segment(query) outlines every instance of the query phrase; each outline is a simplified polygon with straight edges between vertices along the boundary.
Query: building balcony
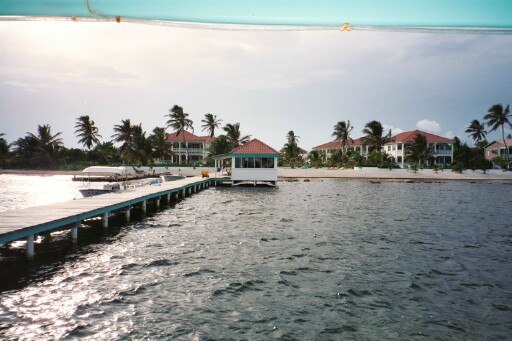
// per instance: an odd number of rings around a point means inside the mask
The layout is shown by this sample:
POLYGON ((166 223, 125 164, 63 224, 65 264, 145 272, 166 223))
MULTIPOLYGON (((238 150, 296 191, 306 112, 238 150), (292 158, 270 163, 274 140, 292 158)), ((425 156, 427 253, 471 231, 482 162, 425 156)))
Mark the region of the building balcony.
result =
POLYGON ((171 151, 175 153, 197 153, 202 154, 207 152, 207 150, 202 148, 171 148, 171 151))
POLYGON ((452 154, 452 150, 434 150, 432 153, 433 155, 438 156, 451 156, 452 154))

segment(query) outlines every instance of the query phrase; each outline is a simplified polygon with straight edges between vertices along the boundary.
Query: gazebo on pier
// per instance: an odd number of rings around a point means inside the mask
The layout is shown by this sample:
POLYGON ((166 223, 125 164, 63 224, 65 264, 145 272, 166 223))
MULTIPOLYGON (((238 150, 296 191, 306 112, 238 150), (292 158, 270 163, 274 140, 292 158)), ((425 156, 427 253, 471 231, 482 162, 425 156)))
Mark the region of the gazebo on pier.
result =
POLYGON ((225 174, 230 175, 232 185, 251 184, 255 186, 258 184, 264 184, 274 186, 277 184, 277 160, 280 154, 278 151, 257 139, 253 139, 247 143, 232 150, 228 154, 217 155, 213 156, 216 172, 215 177, 221 177, 225 174), (225 160, 231 160, 231 169, 225 167, 225 160))

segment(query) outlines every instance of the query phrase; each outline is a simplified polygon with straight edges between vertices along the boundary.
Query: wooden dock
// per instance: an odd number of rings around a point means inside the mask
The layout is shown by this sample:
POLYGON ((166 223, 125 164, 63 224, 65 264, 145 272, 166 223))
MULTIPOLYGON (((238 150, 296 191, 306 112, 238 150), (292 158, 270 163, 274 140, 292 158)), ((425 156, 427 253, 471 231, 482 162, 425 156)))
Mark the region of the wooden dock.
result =
POLYGON ((140 205, 145 213, 148 200, 154 200, 158 209, 161 199, 170 201, 172 195, 176 198, 187 196, 209 187, 211 183, 216 183, 215 179, 196 177, 185 178, 185 179, 162 183, 158 185, 148 185, 115 193, 111 193, 64 202, 12 211, 0 212, 0 245, 16 240, 27 239, 27 258, 32 259, 34 255, 34 235, 68 227, 71 231, 72 239, 76 242, 78 228, 83 220, 101 216, 103 222, 103 227, 108 227, 108 217, 113 212, 124 211, 127 222, 129 221, 131 208, 135 205, 140 205))

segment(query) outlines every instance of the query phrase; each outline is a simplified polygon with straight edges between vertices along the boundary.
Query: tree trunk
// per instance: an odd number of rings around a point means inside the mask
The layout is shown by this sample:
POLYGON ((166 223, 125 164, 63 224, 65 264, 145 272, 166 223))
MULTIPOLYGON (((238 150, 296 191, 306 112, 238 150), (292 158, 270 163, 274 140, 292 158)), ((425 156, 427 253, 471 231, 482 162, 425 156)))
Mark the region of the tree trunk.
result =
POLYGON ((507 169, 511 168, 510 167, 510 163, 508 147, 506 143, 504 132, 504 124, 502 124, 502 134, 503 142, 505 146, 505 153, 507 169))

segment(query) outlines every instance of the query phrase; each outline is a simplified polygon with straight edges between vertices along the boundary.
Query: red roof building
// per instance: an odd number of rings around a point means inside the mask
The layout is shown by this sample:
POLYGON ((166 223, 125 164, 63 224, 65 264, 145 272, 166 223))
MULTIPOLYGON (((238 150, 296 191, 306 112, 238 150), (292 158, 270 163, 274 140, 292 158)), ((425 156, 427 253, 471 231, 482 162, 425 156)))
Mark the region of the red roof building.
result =
MULTIPOLYGON (((331 141, 312 148, 311 149, 325 152, 326 157, 331 157, 332 153, 336 150, 341 150, 341 142, 335 141, 331 141)), ((347 141, 347 145, 349 150, 354 150, 359 151, 361 156, 366 156, 369 151, 369 146, 363 146, 361 138, 351 140, 347 141)))
POLYGON ((171 163, 196 162, 200 162, 205 159, 208 155, 211 143, 215 139, 208 136, 198 136, 187 131, 181 131, 179 134, 175 132, 167 135, 166 139, 171 145, 171 150, 173 154, 170 161, 171 163))
POLYGON ((237 155, 235 156, 244 155, 250 155, 279 156, 280 154, 278 151, 257 139, 252 139, 247 143, 231 150, 227 155, 237 155))
MULTIPOLYGON (((418 135, 424 135, 430 148, 433 160, 433 164, 451 164, 453 161, 453 139, 451 139, 433 134, 418 130, 413 130, 400 133, 391 138, 391 141, 383 146, 383 151, 387 153, 392 161, 404 167, 406 162, 405 161, 406 157, 405 146, 413 142, 414 138, 418 135)), ((425 160, 427 164, 432 161, 425 160)))
POLYGON ((226 175, 230 176, 232 185, 247 184, 255 184, 260 183, 275 186, 277 182, 277 159, 280 154, 277 150, 257 139, 253 139, 245 144, 235 148, 228 153, 223 155, 217 155, 213 157, 215 160, 216 173, 215 178, 226 175))

